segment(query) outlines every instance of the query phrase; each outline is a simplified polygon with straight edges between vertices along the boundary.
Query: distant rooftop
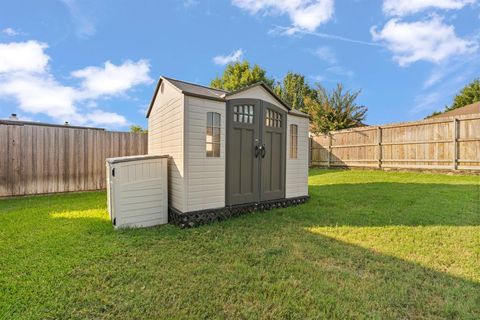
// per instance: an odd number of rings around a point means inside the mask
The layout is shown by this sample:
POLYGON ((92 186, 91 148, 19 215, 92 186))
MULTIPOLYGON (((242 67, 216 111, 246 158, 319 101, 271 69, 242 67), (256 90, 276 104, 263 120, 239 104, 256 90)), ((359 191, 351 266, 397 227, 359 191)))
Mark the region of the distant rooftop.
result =
POLYGON ((446 112, 430 117, 428 118, 431 119, 435 119, 439 118, 456 116, 465 115, 476 114, 480 114, 480 101, 475 103, 459 108, 446 112))
POLYGON ((10 125, 25 126, 25 125, 34 126, 56 127, 57 127, 73 129, 83 129, 98 130, 105 131, 105 129, 103 128, 90 127, 82 126, 77 126, 71 125, 67 123, 63 125, 61 124, 56 124, 40 122, 33 121, 11 120, 4 120, 0 119, 0 124, 6 125, 10 125))

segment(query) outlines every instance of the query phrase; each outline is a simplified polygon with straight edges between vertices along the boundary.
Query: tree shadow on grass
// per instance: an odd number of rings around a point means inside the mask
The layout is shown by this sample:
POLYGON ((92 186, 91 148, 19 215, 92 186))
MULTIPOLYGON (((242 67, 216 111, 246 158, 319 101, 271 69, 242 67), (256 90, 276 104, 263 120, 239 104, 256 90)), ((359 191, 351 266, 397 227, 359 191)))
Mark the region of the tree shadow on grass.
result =
MULTIPOLYGON (((14 232, 10 229, 5 241, 9 263, 7 269, 10 305, 5 314, 59 318, 77 317, 84 318, 124 317, 129 318, 216 317, 235 318, 477 318, 480 313, 480 288, 477 271, 442 271, 436 252, 421 245, 430 230, 444 241, 443 230, 456 232, 479 226, 478 213, 471 201, 477 199, 474 185, 387 183, 311 186, 310 190, 312 199, 304 205, 248 215, 241 218, 189 230, 167 227, 116 232, 105 218, 105 194, 101 193, 37 199, 20 203, 0 204, 7 214, 1 218, 5 229, 16 225, 14 232), (403 231, 414 241, 389 237, 403 231), (412 252, 418 256, 432 259, 416 259, 408 255, 412 252), (57 296, 64 299, 52 299, 51 291, 57 296), (38 286, 38 279, 42 279, 42 286, 38 286), (398 252, 396 247, 406 247, 398 252)), ((464 243, 476 244, 468 240, 448 249, 459 250, 464 243)), ((465 255, 468 263, 475 262, 475 256, 465 255)), ((450 255, 453 260, 463 255, 460 251, 450 255)), ((449 267, 448 253, 442 257, 449 267)))
POLYGON ((322 234, 309 231, 305 241, 301 241, 301 245, 296 244, 294 253, 297 263, 312 266, 305 274, 305 278, 310 278, 314 282, 321 280, 327 284, 327 288, 319 289, 317 294, 333 304, 329 307, 336 311, 329 315, 341 318, 356 318, 360 317, 397 319, 402 318, 431 318, 476 319, 480 313, 480 283, 447 273, 438 271, 420 264, 409 261, 333 238, 322 234))
POLYGON ((199 317, 208 318, 332 318, 427 319, 432 318, 475 319, 480 311, 480 284, 429 269, 419 265, 330 238, 310 233, 305 233, 299 238, 287 236, 282 239, 264 237, 260 248, 254 239, 241 243, 225 234, 219 236, 218 241, 225 242, 226 246, 220 248, 214 243, 193 244, 194 240, 177 242, 174 250, 166 243, 160 248, 152 246, 124 249, 123 253, 78 271, 76 282, 66 289, 65 295, 71 297, 71 306, 85 306, 75 310, 83 318, 95 318, 106 314, 129 317, 141 316, 145 318, 199 317), (97 283, 105 279, 116 285, 98 287, 97 283), (78 290, 90 293, 86 295, 73 294, 78 290), (97 270, 104 270, 99 275, 97 270), (137 262, 132 263, 133 256, 137 262))

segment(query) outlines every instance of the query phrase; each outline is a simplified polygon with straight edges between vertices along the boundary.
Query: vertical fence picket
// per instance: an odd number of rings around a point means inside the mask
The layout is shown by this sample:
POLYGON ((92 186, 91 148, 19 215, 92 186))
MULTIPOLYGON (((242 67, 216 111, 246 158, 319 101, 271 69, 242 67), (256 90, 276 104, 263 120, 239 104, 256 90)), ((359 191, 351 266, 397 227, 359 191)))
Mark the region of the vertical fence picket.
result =
POLYGON ((16 195, 35 194, 72 191, 95 190, 105 188, 105 158, 122 155, 134 155, 147 154, 147 134, 108 132, 103 130, 49 126, 0 123, 0 197, 16 195))
POLYGON ((315 166, 338 167, 369 167, 407 169, 475 170, 480 170, 480 115, 469 115, 467 116, 458 116, 454 119, 449 118, 388 125, 384 125, 380 127, 366 127, 342 130, 329 133, 325 135, 313 136, 311 144, 311 164, 315 166))

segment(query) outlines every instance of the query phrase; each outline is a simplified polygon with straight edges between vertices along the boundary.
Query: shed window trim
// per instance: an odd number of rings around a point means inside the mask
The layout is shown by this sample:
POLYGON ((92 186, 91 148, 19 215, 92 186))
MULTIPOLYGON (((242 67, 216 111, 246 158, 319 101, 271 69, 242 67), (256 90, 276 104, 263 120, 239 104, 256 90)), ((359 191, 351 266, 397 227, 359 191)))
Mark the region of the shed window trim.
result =
POLYGON ((220 113, 214 112, 207 112, 206 131, 206 158, 216 158, 220 157, 220 152, 221 144, 220 140, 221 134, 221 117, 220 113))
POLYGON ((298 153, 298 126, 295 124, 291 124, 290 127, 290 159, 297 159, 298 153))

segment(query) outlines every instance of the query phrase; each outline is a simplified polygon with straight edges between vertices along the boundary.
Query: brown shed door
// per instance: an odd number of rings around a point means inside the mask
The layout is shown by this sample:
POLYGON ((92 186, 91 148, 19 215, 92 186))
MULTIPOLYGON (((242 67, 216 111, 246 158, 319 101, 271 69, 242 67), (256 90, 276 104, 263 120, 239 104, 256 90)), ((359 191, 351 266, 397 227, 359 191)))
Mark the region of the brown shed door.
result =
POLYGON ((248 99, 237 99, 228 103, 227 108, 227 155, 226 159, 227 163, 226 168, 227 172, 226 177, 226 201, 228 205, 256 202, 258 201, 258 190, 259 186, 258 182, 259 166, 258 157, 260 156, 258 148, 260 139, 260 120, 261 106, 258 100, 248 99))
POLYGON ((286 132, 286 113, 281 109, 264 101, 252 99, 237 99, 228 101, 227 110, 227 149, 226 162, 226 205, 233 205, 285 198, 285 154, 286 132))
POLYGON ((286 142, 286 112, 275 106, 263 101, 263 113, 262 136, 263 147, 261 161, 261 179, 260 183, 261 193, 261 201, 280 199, 285 198, 285 158, 286 152, 285 148, 286 142))

